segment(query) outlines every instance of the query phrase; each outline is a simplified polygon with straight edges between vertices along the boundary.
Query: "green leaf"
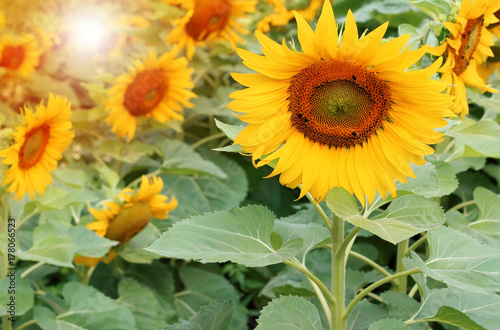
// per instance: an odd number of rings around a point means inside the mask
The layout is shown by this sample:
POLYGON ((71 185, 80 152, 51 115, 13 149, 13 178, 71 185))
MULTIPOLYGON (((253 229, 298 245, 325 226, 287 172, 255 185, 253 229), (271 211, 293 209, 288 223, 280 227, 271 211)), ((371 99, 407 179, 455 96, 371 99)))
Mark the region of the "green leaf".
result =
POLYGON ((217 304, 211 304, 201 307, 198 312, 187 321, 183 320, 176 324, 167 326, 164 330, 208 330, 229 329, 234 310, 234 303, 231 301, 224 301, 223 303, 217 304))
POLYGON ((368 330, 399 330, 412 329, 406 325, 401 319, 383 319, 375 322, 371 324, 368 328, 368 330))
POLYGON ((154 260, 160 258, 157 254, 150 252, 145 249, 152 244, 155 240, 159 238, 161 233, 153 224, 149 223, 142 231, 135 236, 126 244, 120 246, 116 249, 116 253, 122 258, 129 262, 134 263, 150 263, 154 260))
POLYGON ((500 296, 496 294, 487 294, 475 293, 464 291, 459 288, 446 288, 444 289, 434 290, 424 299, 420 308, 417 313, 413 316, 412 320, 419 320, 423 319, 431 321, 446 323, 454 325, 461 328, 474 330, 479 329, 494 329, 498 327, 498 312, 500 309, 500 296))
POLYGON ((408 195, 397 198, 392 202, 386 210, 375 219, 368 219, 358 214, 357 206, 353 197, 344 188, 333 188, 326 197, 327 204, 334 213, 346 221, 354 225, 362 228, 370 232, 391 243, 396 244, 401 241, 422 232, 441 226, 445 220, 443 212, 440 206, 433 201, 423 197, 414 195, 408 195))
POLYGON ((284 221, 276 220, 274 224, 274 231, 280 235, 284 241, 289 241, 296 238, 300 238, 304 242, 296 257, 304 263, 307 253, 313 249, 324 240, 330 237, 330 234, 328 230, 325 226, 312 223, 306 224, 299 224, 289 223, 284 221))
POLYGON ((420 304, 415 300, 411 298, 406 294, 393 291, 385 291, 380 296, 385 304, 388 306, 389 313, 392 318, 396 318, 406 320, 410 318, 419 310, 420 304))
POLYGON ((500 291, 500 250, 492 248, 481 243, 472 237, 457 230, 446 227, 442 227, 428 232, 427 240, 429 245, 430 253, 428 260, 424 263, 416 253, 412 252, 412 259, 406 259, 403 261, 407 269, 417 267, 428 276, 438 281, 442 281, 450 286, 461 288, 461 289, 484 293, 490 293, 500 291))
POLYGON ((46 190, 42 196, 34 200, 36 204, 38 209, 42 211, 49 210, 55 210, 67 207, 78 204, 86 203, 94 201, 98 199, 96 195, 90 191, 84 188, 77 190, 72 190, 68 191, 64 189, 55 187, 49 186, 46 190))
POLYGON ((129 144, 124 145, 123 141, 117 140, 104 140, 97 149, 98 154, 99 153, 120 161, 123 162, 132 164, 136 162, 142 157, 150 154, 154 152, 154 147, 139 141, 133 141, 129 144))
POLYGON ((271 301, 267 306, 262 309, 261 314, 257 321, 259 323, 255 330, 268 330, 290 329, 313 330, 323 329, 319 313, 316 307, 310 302, 302 297, 290 296, 282 296, 271 301))
POLYGON ((494 240, 500 245, 500 196, 482 187, 477 187, 474 192, 474 199, 480 212, 477 220, 469 224, 470 228, 477 232, 482 236, 488 237, 494 240))
POLYGON ((451 11, 451 6, 449 0, 409 0, 410 3, 426 14, 430 16, 435 19, 442 15, 448 15, 451 11))
POLYGON ((50 327, 42 326, 43 329, 89 329, 102 330, 109 329, 111 324, 116 329, 131 330, 136 329, 136 323, 131 310, 119 304, 95 289, 75 282, 70 282, 65 285, 63 289, 63 296, 68 307, 58 306, 64 309, 55 319, 50 320, 50 313, 45 309, 43 318, 47 318, 52 323, 50 327))
POLYGON ((233 141, 236 137, 244 128, 243 126, 226 124, 216 119, 214 119, 217 127, 226 134, 227 137, 233 141))
POLYGON ((235 308, 229 329, 237 329, 246 327, 246 318, 240 305, 238 304, 239 300, 239 295, 236 289, 223 276, 192 267, 184 267, 179 271, 179 276, 184 286, 184 290, 175 294, 175 304, 178 314, 181 319, 188 320, 198 312, 201 307, 210 304, 214 304, 221 303, 228 300, 235 303, 235 308))
POLYGON ((112 189, 116 188, 120 180, 120 175, 108 167, 103 165, 100 166, 93 166, 93 168, 99 172, 99 173, 112 189))
POLYGON ((82 188, 86 185, 88 181, 88 177, 85 171, 75 168, 63 167, 59 167, 54 170, 52 174, 54 178, 63 183, 69 186, 69 187, 77 189, 82 188))
POLYGON ((378 271, 373 269, 369 271, 365 271, 355 270, 348 268, 346 270, 346 289, 345 296, 346 302, 350 302, 355 296, 359 291, 359 289, 363 288, 368 284, 374 283, 378 280, 382 279, 384 276, 378 271))
POLYGON ((18 258, 25 260, 39 261, 63 267, 73 267, 72 261, 74 256, 75 248, 70 232, 70 229, 64 226, 48 224, 44 224, 37 226, 33 232, 33 246, 26 251, 18 250, 18 258))
POLYGON ((23 315, 33 307, 34 303, 34 294, 30 284, 27 280, 21 278, 21 274, 15 269, 7 269, 7 277, 0 281, 0 315, 19 316, 23 315), (14 310, 10 307, 14 305, 14 310), (13 296, 14 300, 11 300, 13 296))
POLYGON ((72 227, 70 232, 72 240, 76 248, 75 253, 81 255, 91 257, 102 257, 109 251, 111 247, 116 246, 118 242, 110 240, 104 237, 99 236, 94 232, 84 227, 72 227))
POLYGON ((379 320, 387 318, 387 313, 382 305, 377 305, 370 303, 365 299, 356 304, 356 305, 349 316, 346 329, 359 330, 363 329, 367 329, 373 323, 379 320))
POLYGON ((236 207, 225 211, 221 211, 201 216, 195 216, 176 223, 147 249, 162 256, 189 259, 198 259, 204 262, 220 262, 231 261, 252 267, 268 265, 278 263, 291 258, 296 255, 302 245, 302 239, 296 238, 285 242, 278 251, 274 249, 271 242, 271 235, 274 222, 274 216, 267 208, 259 206, 247 206, 240 208, 236 207))
POLYGON ((161 168, 163 173, 172 174, 192 175, 197 174, 214 175, 221 178, 227 178, 226 173, 222 171, 219 167, 212 162, 203 158, 186 144, 176 140, 170 140, 164 139, 157 147, 162 151, 163 155, 162 156, 164 160, 161 168))
POLYGON ((430 198, 431 197, 440 197, 451 194, 458 186, 458 180, 457 180, 452 166, 445 162, 439 161, 434 162, 428 162, 421 166, 411 166, 416 178, 409 178, 407 184, 397 183, 396 187, 399 190, 403 190, 412 192, 415 194, 430 198))
POLYGON ((118 302, 123 305, 129 308, 133 313, 138 329, 162 329, 166 324, 162 314, 161 306, 156 297, 154 292, 149 288, 144 286, 132 279, 125 278, 120 283, 118 287, 119 297, 118 302))
POLYGON ((488 157, 500 157, 500 124, 488 119, 475 122, 471 118, 466 118, 463 122, 450 128, 447 132, 447 135, 455 138, 456 142, 470 148, 472 152, 468 152, 464 149, 463 156, 488 157))

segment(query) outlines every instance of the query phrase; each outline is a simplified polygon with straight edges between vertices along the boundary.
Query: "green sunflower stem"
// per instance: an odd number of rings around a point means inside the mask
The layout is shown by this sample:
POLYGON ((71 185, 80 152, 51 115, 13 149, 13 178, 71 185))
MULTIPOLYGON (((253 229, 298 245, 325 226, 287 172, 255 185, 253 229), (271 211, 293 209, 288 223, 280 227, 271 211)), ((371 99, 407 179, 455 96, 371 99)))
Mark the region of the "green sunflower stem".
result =
MULTIPOLYGON (((397 256, 396 273, 400 273, 404 272, 405 268, 402 261, 405 258, 408 251, 409 245, 409 239, 408 239, 401 241, 397 246, 397 256)), ((407 288, 407 277, 400 277, 397 281, 398 284, 395 289, 399 292, 402 293, 406 294, 407 288)))
POLYGON ((331 236, 332 256, 332 294, 335 298, 335 300, 331 310, 332 325, 332 329, 338 330, 341 329, 345 329, 346 325, 346 320, 342 317, 345 309, 345 264, 346 252, 344 244, 344 220, 334 214, 332 218, 331 236))

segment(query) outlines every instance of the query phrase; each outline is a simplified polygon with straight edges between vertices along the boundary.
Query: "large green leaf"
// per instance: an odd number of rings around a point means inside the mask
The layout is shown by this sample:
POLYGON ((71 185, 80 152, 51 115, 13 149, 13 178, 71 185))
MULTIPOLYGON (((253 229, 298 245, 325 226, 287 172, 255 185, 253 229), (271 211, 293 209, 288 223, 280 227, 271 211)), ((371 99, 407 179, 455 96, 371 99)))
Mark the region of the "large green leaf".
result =
POLYGON ((444 289, 434 290, 422 301, 422 305, 418 311, 412 318, 412 320, 419 320, 424 319, 430 321, 441 322, 451 324, 466 329, 476 330, 477 329, 494 329, 498 327, 499 318, 498 313, 500 309, 500 296, 496 294, 483 294, 464 291, 458 288, 446 288, 444 289))
POLYGON ((267 208, 259 206, 248 206, 241 208, 236 207, 228 210, 192 217, 176 223, 147 249, 162 256, 189 259, 198 259, 204 262, 220 262, 231 261, 248 266, 263 266, 278 263, 291 258, 297 254, 302 244, 302 239, 295 238, 280 244, 278 235, 273 235, 274 216, 267 208), (276 241, 272 240, 276 237, 276 241))
POLYGON ((413 195, 408 195, 397 198, 392 202, 386 210, 375 219, 368 219, 358 214, 357 206, 353 197, 344 188, 333 188, 326 197, 327 204, 334 213, 349 223, 373 233, 381 238, 394 244, 422 232, 441 226, 445 220, 443 212, 440 206, 433 201, 421 196, 413 195))
POLYGON ((447 163, 439 161, 434 162, 428 162, 421 166, 411 166, 416 177, 417 178, 409 178, 407 184, 397 183, 396 187, 399 190, 409 191, 425 197, 439 197, 451 194, 458 186, 458 180, 457 180, 452 166, 447 163))
POLYGON ((293 296, 281 296, 281 297, 274 299, 261 311, 261 315, 257 321, 259 325, 255 328, 258 330, 279 330, 290 329, 313 330, 318 330, 323 329, 319 313, 316 307, 310 302, 304 298, 293 296))
POLYGON ((129 262, 134 263, 150 263, 154 260, 159 258, 157 254, 145 250, 150 244, 160 237, 161 232, 150 222, 142 231, 135 236, 126 244, 119 246, 116 250, 117 254, 122 258, 129 262))
POLYGON ((379 305, 373 304, 365 299, 356 304, 356 305, 349 316, 346 329, 359 330, 366 330, 370 325, 379 320, 384 319, 388 317, 387 312, 383 305, 379 305))
POLYGON ((225 133, 228 138, 232 140, 234 140, 236 137, 244 128, 243 126, 233 125, 227 124, 222 122, 215 119, 216 126, 225 133))
POLYGON ((131 143, 124 146, 123 142, 121 140, 113 139, 104 140, 98 147, 97 152, 99 153, 120 161, 123 162, 132 164, 136 162, 142 157, 153 153, 154 149, 153 147, 147 144, 143 143, 139 141, 132 141, 131 143))
POLYGON ((276 220, 274 224, 274 231, 280 235, 281 235, 284 241, 288 241, 297 238, 301 238, 304 243, 296 256, 300 261, 305 262, 305 258, 308 252, 315 248, 321 242, 330 237, 330 234, 327 228, 323 225, 311 223, 307 224, 299 224, 289 223, 285 221, 276 220))
POLYGON ((21 274, 15 269, 7 269, 7 277, 0 281, 0 315, 8 315, 17 317, 23 315, 33 307, 34 301, 34 294, 30 284, 26 279, 21 278, 21 274), (13 306, 13 311, 10 307, 13 306), (14 300, 11 300, 13 296, 14 300))
POLYGON ((163 193, 169 195, 174 195, 181 202, 176 209, 169 214, 169 219, 174 220, 178 220, 183 219, 189 216, 225 209, 239 204, 246 197, 248 186, 248 182, 244 170, 234 161, 223 156, 212 153, 211 157, 205 156, 205 158, 210 160, 226 173, 227 178, 223 179, 216 176, 198 176, 176 175, 161 175, 165 184, 163 193))
POLYGON ((76 248, 71 237, 70 228, 58 225, 46 224, 38 225, 33 232, 33 246, 26 251, 19 250, 17 255, 19 259, 45 262, 49 264, 65 267, 73 267, 72 261, 76 248))
POLYGON ((188 320, 195 315, 199 311, 201 307, 210 304, 214 304, 221 303, 225 301, 232 301, 235 305, 233 316, 231 320, 231 325, 228 329, 239 329, 246 326, 246 318, 241 307, 238 302, 240 298, 238 293, 234 286, 229 283, 223 276, 192 267, 185 267, 180 270, 179 276, 184 286, 184 290, 175 293, 175 305, 180 319, 188 320))
POLYGON ((34 200, 34 203, 36 203, 37 207, 40 211, 51 210, 56 210, 78 204, 86 203, 94 201, 98 199, 97 195, 86 188, 75 190, 77 189, 68 191, 64 189, 56 187, 49 186, 46 190, 42 196, 34 200))
POLYGON ((84 227, 72 227, 70 231, 71 237, 73 242, 75 246, 75 253, 81 255, 91 257, 102 257, 108 252, 111 247, 116 246, 118 242, 110 240, 104 237, 99 236, 94 232, 84 227))
POLYGON ((480 212, 477 220, 469 224, 470 228, 472 229, 480 235, 486 238, 493 240, 498 244, 500 244, 500 196, 482 187, 477 187, 474 192, 474 199, 480 212))
POLYGON ((368 330, 400 330, 411 329, 410 327, 406 326, 404 322, 400 319, 381 319, 371 324, 368 328, 368 330))
POLYGON ((193 175, 197 174, 212 175, 222 178, 227 178, 227 174, 220 169, 217 165, 210 161, 201 157, 201 156, 187 145, 180 141, 164 139, 158 146, 162 153, 163 161, 161 168, 163 173, 174 174, 193 175))
POLYGON ((45 330, 62 329, 82 329, 103 330, 110 329, 111 325, 114 329, 133 330, 137 329, 135 320, 132 311, 128 308, 114 301, 95 289, 75 282, 70 282, 65 285, 63 289, 63 295, 66 306, 62 305, 58 306, 58 315, 46 308, 42 307, 38 307, 35 311, 35 319, 40 327, 45 330))
MULTIPOLYGON (((494 121, 487 119, 476 122, 471 119, 466 118, 463 122, 450 128, 447 132, 447 135, 455 138, 457 144, 465 146, 469 148, 462 148, 462 156, 477 157, 500 157, 500 125, 494 121)), ((461 155, 457 152, 456 157, 457 158, 461 155)))
POLYGON ((201 307, 197 313, 188 320, 182 320, 178 323, 173 325, 168 325, 164 330, 210 330, 229 329, 234 310, 234 303, 231 301, 224 301, 223 303, 217 304, 211 304, 201 307))
POLYGON ((162 314, 162 309, 160 304, 156 298, 154 292, 149 288, 142 285, 133 279, 125 278, 120 283, 118 287, 119 295, 118 302, 132 310, 138 329, 160 329, 164 327, 166 323, 162 314))
POLYGON ((485 293, 491 293, 500 291, 500 250, 492 248, 482 243, 470 236, 457 230, 446 227, 442 227, 435 230, 429 231, 427 236, 430 251, 430 255, 428 259, 425 263, 416 253, 412 252, 412 258, 403 261, 407 269, 417 267, 428 276, 436 280, 441 281, 451 286, 457 287, 461 289, 485 293))

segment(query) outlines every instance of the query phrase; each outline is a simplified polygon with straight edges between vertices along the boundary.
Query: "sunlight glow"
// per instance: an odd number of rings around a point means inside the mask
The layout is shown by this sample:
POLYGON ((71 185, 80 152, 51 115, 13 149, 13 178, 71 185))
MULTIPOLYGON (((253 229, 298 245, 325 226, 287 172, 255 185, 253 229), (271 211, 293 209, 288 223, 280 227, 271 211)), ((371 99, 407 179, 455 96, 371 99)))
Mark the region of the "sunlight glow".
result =
POLYGON ((104 45, 111 32, 110 28, 106 21, 103 17, 96 16, 92 17, 89 16, 85 17, 77 17, 71 25, 70 42, 78 53, 89 53, 97 51, 104 45))

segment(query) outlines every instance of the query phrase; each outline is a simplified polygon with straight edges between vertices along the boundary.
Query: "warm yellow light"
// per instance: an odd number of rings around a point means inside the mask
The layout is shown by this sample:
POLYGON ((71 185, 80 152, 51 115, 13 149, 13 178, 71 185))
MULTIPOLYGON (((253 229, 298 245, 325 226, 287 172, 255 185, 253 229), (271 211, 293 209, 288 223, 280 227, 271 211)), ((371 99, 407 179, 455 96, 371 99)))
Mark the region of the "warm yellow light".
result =
POLYGON ((81 54, 90 53, 97 51, 103 46, 110 35, 111 30, 106 20, 101 16, 90 16, 75 17, 73 22, 71 22, 70 41, 76 51, 81 54))

